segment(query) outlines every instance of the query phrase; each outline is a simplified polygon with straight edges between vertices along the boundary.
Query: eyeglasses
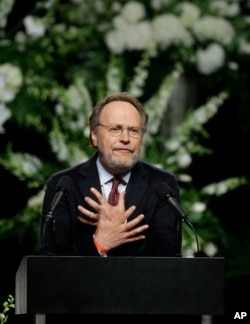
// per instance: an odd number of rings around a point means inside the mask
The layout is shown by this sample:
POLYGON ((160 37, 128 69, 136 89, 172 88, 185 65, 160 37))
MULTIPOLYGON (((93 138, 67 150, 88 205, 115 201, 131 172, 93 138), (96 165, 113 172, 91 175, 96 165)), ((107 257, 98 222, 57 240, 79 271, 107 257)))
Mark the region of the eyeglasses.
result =
POLYGON ((127 130, 130 137, 134 138, 138 138, 141 136, 142 132, 142 131, 141 127, 132 126, 130 127, 122 127, 124 126, 117 124, 119 125, 108 125, 98 124, 98 126, 101 126, 107 129, 108 133, 110 133, 111 136, 119 137, 123 132, 125 130, 127 130))

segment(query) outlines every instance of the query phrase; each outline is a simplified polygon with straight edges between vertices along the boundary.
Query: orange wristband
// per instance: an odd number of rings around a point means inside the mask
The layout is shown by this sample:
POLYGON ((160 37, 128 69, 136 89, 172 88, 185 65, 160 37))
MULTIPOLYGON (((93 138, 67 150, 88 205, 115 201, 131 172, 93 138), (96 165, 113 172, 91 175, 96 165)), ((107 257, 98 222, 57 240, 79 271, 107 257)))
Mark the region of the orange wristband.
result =
POLYGON ((107 249, 100 245, 97 241, 93 235, 93 240, 96 247, 98 251, 102 254, 105 254, 109 251, 107 249))

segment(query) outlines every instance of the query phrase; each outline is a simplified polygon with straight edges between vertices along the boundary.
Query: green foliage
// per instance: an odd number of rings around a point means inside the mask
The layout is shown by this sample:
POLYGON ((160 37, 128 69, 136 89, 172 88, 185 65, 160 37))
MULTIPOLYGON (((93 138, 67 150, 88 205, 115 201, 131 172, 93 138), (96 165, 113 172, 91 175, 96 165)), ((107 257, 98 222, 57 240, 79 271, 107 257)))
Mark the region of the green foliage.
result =
POLYGON ((8 314, 7 314, 10 310, 15 308, 14 299, 15 298, 11 295, 9 295, 7 299, 3 304, 3 311, 4 312, 0 313, 0 324, 3 324, 7 322, 8 318, 8 314))

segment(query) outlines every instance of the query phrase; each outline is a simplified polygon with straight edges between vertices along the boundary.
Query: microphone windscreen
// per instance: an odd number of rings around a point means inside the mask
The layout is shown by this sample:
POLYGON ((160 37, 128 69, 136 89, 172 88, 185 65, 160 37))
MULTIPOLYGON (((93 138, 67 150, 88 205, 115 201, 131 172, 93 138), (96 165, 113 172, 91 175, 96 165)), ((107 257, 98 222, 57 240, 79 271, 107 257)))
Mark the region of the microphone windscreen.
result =
POLYGON ((172 189, 165 183, 161 182, 162 183, 159 183, 156 187, 155 191, 158 196, 162 199, 164 200, 168 195, 169 195, 173 196, 174 194, 172 189))
POLYGON ((73 183, 72 177, 71 179, 69 176, 62 176, 59 180, 57 184, 57 190, 59 190, 68 191, 71 187, 73 183))

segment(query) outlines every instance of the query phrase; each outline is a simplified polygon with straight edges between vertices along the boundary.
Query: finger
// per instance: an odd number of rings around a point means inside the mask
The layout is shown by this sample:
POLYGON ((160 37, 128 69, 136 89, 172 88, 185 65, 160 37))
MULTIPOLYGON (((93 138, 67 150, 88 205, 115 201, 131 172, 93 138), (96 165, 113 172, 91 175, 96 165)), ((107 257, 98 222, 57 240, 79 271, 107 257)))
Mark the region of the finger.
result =
POLYGON ((126 237, 133 237, 148 229, 149 226, 147 224, 131 229, 127 232, 128 236, 126 237))
POLYGON ((90 219, 92 220, 90 220, 81 216, 78 216, 77 219, 82 223, 87 224, 92 226, 96 226, 98 222, 97 221, 97 220, 90 219))
POLYGON ((97 210, 100 205, 94 200, 91 198, 87 196, 85 197, 84 198, 85 202, 91 207, 96 210, 97 210))
POLYGON ((133 213, 136 209, 136 206, 132 206, 130 207, 125 211, 124 215, 125 219, 123 220, 127 220, 133 213))
POLYGON ((95 219, 97 218, 97 214, 95 212, 91 211, 80 205, 77 206, 78 211, 85 216, 89 217, 91 219, 95 219))
POLYGON ((138 235, 140 236, 131 237, 127 238, 124 243, 129 243, 134 242, 140 240, 142 240, 146 238, 145 235, 138 235))
POLYGON ((117 205, 124 210, 125 202, 125 191, 124 191, 120 193, 118 198, 118 202, 117 205))
POLYGON ((126 224, 128 230, 132 229, 133 228, 137 225, 144 219, 144 215, 142 214, 139 215, 135 218, 134 219, 127 222, 127 226, 126 224))
POLYGON ((100 204, 105 204, 103 203, 107 202, 103 195, 95 188, 93 187, 91 187, 90 190, 96 197, 98 200, 100 204))

